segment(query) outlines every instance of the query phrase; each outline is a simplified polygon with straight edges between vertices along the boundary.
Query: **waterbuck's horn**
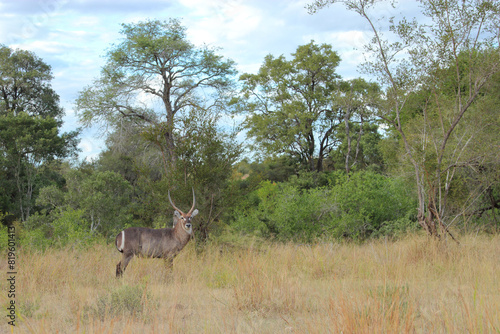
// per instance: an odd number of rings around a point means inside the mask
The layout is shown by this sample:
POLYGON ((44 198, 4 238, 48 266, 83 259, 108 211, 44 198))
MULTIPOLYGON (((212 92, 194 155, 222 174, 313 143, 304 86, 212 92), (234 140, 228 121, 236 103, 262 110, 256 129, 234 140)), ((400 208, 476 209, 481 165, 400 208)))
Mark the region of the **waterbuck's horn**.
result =
POLYGON ((193 211, 195 207, 196 202, 194 188, 192 188, 193 196, 193 203, 191 208, 188 214, 191 214, 193 211))
POLYGON ((170 193, 168 190, 168 196, 170 203, 174 209, 180 212, 181 214, 182 212, 182 211, 176 207, 172 200, 171 201, 170 193))

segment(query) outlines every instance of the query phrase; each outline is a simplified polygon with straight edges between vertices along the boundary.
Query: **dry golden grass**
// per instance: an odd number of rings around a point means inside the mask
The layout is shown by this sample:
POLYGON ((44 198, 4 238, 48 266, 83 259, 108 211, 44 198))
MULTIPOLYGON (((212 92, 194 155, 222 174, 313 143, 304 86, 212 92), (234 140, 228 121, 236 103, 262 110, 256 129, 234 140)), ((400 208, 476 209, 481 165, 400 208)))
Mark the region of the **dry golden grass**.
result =
MULTIPOLYGON (((500 236, 463 236, 460 244, 433 241, 423 236, 412 236, 396 242, 375 241, 360 245, 349 243, 324 243, 313 245, 276 244, 223 251, 214 244, 201 254, 197 254, 192 243, 175 259, 173 274, 168 274, 161 260, 133 258, 122 280, 115 279, 115 267, 121 256, 113 246, 98 246, 82 252, 69 249, 48 251, 44 254, 20 250, 18 254, 17 297, 18 312, 16 333, 341 333, 500 333, 500 236)), ((0 333, 11 332, 5 316, 1 318, 0 333)), ((0 299, 6 305, 8 297, 4 293, 0 299)), ((6 291, 6 280, 1 280, 2 291, 6 291)), ((7 272, 6 263, 2 261, 2 271, 7 272)))

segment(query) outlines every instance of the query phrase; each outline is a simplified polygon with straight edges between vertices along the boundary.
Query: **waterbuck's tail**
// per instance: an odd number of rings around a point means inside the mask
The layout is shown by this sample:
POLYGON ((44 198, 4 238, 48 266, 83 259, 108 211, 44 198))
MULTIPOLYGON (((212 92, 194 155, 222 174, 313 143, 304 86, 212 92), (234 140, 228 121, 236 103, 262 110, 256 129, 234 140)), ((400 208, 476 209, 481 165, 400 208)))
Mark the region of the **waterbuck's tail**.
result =
POLYGON ((124 246, 125 242, 125 232, 123 231, 121 231, 117 236, 115 240, 115 245, 118 251, 122 253, 123 253, 124 246))

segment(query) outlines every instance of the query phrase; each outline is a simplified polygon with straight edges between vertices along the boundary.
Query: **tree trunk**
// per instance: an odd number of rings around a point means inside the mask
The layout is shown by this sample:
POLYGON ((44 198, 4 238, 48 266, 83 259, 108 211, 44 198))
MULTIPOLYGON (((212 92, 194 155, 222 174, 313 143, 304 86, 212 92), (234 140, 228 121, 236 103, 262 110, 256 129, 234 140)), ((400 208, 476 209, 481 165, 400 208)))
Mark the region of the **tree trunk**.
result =
MULTIPOLYGON (((348 107, 344 116, 345 127, 347 143, 347 149, 345 161, 345 168, 347 175, 349 175, 350 169, 350 162, 349 162, 351 150, 351 143, 350 128, 349 124, 350 114, 350 107, 348 107)), ((352 87, 351 89, 351 94, 352 92, 352 87)))
POLYGON ((169 167, 173 167, 173 166, 177 160, 177 156, 175 151, 174 128, 174 116, 175 112, 172 107, 170 100, 170 96, 169 91, 170 87, 165 82, 164 94, 165 96, 163 100, 165 108, 167 115, 167 128, 165 129, 164 136, 167 157, 166 157, 169 167))

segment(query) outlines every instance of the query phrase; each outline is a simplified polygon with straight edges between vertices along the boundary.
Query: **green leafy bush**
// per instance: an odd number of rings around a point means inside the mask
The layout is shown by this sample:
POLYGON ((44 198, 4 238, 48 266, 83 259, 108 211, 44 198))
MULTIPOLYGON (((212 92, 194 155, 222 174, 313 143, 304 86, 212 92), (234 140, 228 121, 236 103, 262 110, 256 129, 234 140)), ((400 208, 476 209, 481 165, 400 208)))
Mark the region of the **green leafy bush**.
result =
POLYGON ((54 214, 53 221, 47 221, 47 218, 42 215, 33 215, 28 222, 30 227, 22 230, 20 242, 23 246, 27 246, 36 249, 43 250, 49 247, 64 247, 68 245, 79 247, 89 245, 96 241, 97 235, 88 228, 89 224, 85 219, 83 210, 76 210, 70 208, 57 214, 54 214))
POLYGON ((53 243, 58 246, 66 246, 67 244, 80 245, 90 244, 93 238, 93 234, 88 227, 88 223, 84 218, 84 210, 77 210, 69 209, 62 212, 59 216, 53 223, 53 243))
POLYGON ((416 204, 409 188, 400 180, 391 178, 372 172, 365 171, 347 175, 340 173, 334 173, 330 175, 328 187, 302 188, 294 181, 276 184, 268 181, 263 181, 255 192, 259 202, 254 206, 249 208, 237 217, 233 225, 238 230, 280 240, 311 241, 321 236, 334 237, 346 237, 358 239, 387 234, 394 234, 398 231, 411 227, 412 219, 415 215, 416 204))
MULTIPOLYGON (((404 218, 415 217, 417 204, 412 193, 412 189, 402 180, 388 177, 372 172, 366 171, 352 174, 348 177, 344 174, 333 179, 331 188, 330 201, 337 204, 338 211, 332 219, 336 221, 335 226, 336 236, 342 235, 357 238, 365 238, 381 230, 382 226, 387 231, 391 231, 387 227, 404 218)), ((404 228, 406 226, 398 225, 404 228)))

